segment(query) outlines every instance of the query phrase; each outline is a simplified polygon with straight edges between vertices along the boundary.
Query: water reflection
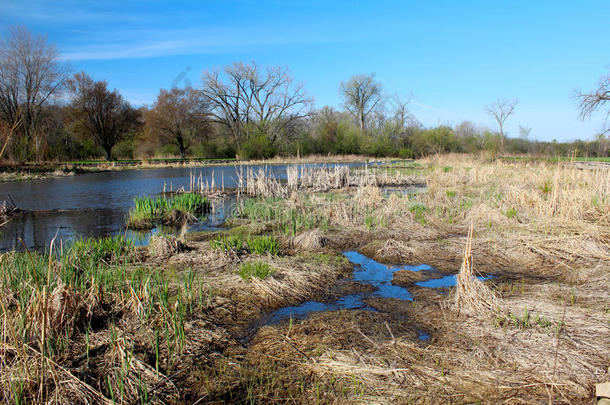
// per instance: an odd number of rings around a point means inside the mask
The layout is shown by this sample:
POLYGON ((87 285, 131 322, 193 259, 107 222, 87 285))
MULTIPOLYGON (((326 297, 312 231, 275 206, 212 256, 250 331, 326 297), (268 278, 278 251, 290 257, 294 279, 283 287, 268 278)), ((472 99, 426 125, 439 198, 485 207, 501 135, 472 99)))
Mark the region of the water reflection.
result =
POLYGON ((289 318, 301 319, 306 318, 310 313, 346 309, 376 310, 364 303, 364 299, 374 296, 404 300, 412 300, 411 294, 403 287, 392 285, 393 272, 406 269, 416 271, 433 269, 429 266, 424 264, 416 266, 404 265, 400 266, 384 265, 355 251, 349 251, 343 253, 351 263, 355 264, 352 279, 363 284, 375 287, 374 291, 343 295, 333 302, 306 301, 302 305, 281 308, 273 312, 264 320, 263 324, 274 324, 289 318))

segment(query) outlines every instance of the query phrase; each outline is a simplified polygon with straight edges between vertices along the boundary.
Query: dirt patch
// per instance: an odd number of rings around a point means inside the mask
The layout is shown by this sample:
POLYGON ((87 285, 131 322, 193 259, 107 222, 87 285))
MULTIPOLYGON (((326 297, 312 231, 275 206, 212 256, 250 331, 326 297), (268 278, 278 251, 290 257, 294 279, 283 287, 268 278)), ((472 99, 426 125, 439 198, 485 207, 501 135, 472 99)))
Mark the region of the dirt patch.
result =
POLYGON ((411 270, 398 270, 393 274, 392 284, 405 287, 411 287, 415 283, 421 281, 443 277, 440 273, 434 271, 428 270, 413 271, 411 270))

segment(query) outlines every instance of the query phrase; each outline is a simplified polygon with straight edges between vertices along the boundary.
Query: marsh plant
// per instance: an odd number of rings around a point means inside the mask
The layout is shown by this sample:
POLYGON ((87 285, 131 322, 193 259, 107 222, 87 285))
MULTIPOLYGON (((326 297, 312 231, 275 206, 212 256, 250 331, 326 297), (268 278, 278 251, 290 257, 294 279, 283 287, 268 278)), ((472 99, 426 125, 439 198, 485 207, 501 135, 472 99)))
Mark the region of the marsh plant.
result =
POLYGON ((209 199, 199 194, 193 193, 183 193, 168 197, 164 195, 155 198, 147 197, 136 197, 134 200, 134 208, 130 210, 127 222, 128 227, 134 229, 149 229, 160 223, 164 223, 170 225, 181 225, 185 222, 192 222, 202 217, 211 210, 211 204, 209 199))
POLYGON ((50 248, 45 252, 13 252, 0 255, 0 316, 3 325, 0 336, 3 346, 0 362, 3 377, 0 382, 4 400, 13 403, 44 403, 53 398, 67 402, 77 397, 92 403, 104 402, 106 397, 119 403, 129 403, 149 396, 151 388, 157 387, 167 399, 175 398, 175 389, 162 372, 174 367, 172 359, 184 352, 187 340, 186 325, 190 316, 209 301, 210 292, 191 269, 174 276, 163 271, 139 266, 133 242, 121 236, 96 239, 83 239, 59 248, 50 248), (84 383, 68 370, 72 367, 82 367, 92 381, 97 379, 99 391, 84 383), (139 335, 126 331, 133 327, 144 331, 154 337, 149 348, 141 342, 136 343, 139 335))
POLYGON ((249 198, 244 200, 237 208, 236 212, 237 216, 255 221, 261 221, 272 222, 278 225, 281 230, 284 234, 294 236, 304 230, 317 228, 324 229, 328 228, 330 221, 329 212, 321 210, 316 210, 314 204, 302 198, 302 204, 296 207, 291 207, 286 205, 284 200, 280 198, 249 198))
POLYGON ((256 278, 262 280, 274 272, 273 268, 267 263, 260 261, 256 261, 252 262, 246 262, 241 264, 238 271, 239 276, 245 281, 249 282, 252 278, 256 278))
POLYGON ((220 235, 214 238, 211 242, 211 247, 219 250, 239 252, 249 252, 254 254, 261 255, 268 253, 274 255, 279 254, 279 243, 275 237, 271 236, 245 236, 237 234, 232 235, 220 235))

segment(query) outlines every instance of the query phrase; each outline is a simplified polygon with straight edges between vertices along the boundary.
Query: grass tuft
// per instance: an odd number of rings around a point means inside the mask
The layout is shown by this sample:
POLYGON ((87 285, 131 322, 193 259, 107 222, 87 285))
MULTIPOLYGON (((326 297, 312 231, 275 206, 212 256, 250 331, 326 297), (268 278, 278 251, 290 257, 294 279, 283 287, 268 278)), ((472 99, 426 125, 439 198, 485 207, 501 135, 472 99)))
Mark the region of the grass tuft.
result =
POLYGON ((269 264, 261 261, 256 261, 254 262, 250 262, 242 263, 238 271, 239 276, 245 281, 249 282, 253 277, 259 279, 265 279, 269 275, 273 273, 273 270, 269 264))

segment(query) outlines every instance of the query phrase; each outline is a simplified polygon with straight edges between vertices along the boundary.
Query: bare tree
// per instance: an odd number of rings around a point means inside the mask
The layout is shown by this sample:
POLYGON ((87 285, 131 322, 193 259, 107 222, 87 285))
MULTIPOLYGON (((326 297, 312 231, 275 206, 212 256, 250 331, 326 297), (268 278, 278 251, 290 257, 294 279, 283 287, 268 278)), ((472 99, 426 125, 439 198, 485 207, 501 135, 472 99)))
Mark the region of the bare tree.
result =
MULTIPOLYGON (((577 92, 577 96, 580 101, 579 106, 581 119, 588 119, 593 113, 599 109, 603 109, 606 105, 610 104, 610 72, 604 76, 600 77, 597 88, 591 92, 587 93, 577 92)), ((609 107, 605 114, 605 119, 606 125, 610 117, 610 109, 609 107)), ((602 130, 602 134, 610 131, 610 126, 608 126, 602 130)))
POLYGON ((487 105, 485 110, 489 114, 495 119, 499 126, 501 145, 501 150, 505 149, 504 148, 504 124, 507 119, 512 115, 518 103, 517 99, 510 100, 502 99, 498 99, 488 105, 487 105))
POLYGON ((375 74, 370 75, 357 75, 352 77, 346 82, 341 82, 340 87, 340 93, 344 100, 346 109, 355 117, 362 132, 366 129, 366 121, 368 116, 379 106, 383 103, 382 90, 382 84, 375 80, 375 74))
POLYGON ((189 87, 183 89, 175 87, 170 90, 161 89, 153 106, 146 114, 146 125, 150 132, 166 142, 174 143, 179 149, 182 158, 184 159, 187 151, 195 140, 204 138, 210 132, 209 117, 209 103, 202 93, 189 87))
POLYGON ((458 138, 470 138, 478 136, 481 132, 473 122, 469 121, 463 121, 455 127, 454 130, 455 133, 458 138))
POLYGON ((242 141, 250 136, 252 128, 267 135, 273 144, 283 130, 295 121, 311 114, 311 99, 306 95, 303 85, 293 85, 293 81, 287 69, 275 65, 261 70, 255 63, 247 64, 236 62, 220 71, 205 72, 202 79, 203 83, 202 95, 209 101, 212 120, 228 128, 238 149, 242 141))
POLYGON ((74 75, 74 78, 68 81, 72 97, 71 105, 75 116, 79 121, 83 129, 105 150, 107 160, 112 160, 112 148, 130 133, 141 127, 140 112, 132 107, 121 95, 117 90, 111 91, 107 89, 107 81, 95 81, 83 71, 74 75))
POLYGON ((6 39, 0 38, 0 119, 10 124, 20 122, 16 132, 25 138, 26 142, 33 140, 36 160, 40 160, 41 132, 36 129, 41 122, 43 106, 60 93, 69 74, 67 65, 60 62, 58 58, 58 53, 53 45, 49 45, 44 37, 39 36, 33 37, 25 27, 14 27, 9 29, 9 34, 6 39))
POLYGON ((409 126, 419 126, 420 124, 416 117, 408 110, 408 105, 411 101, 413 97, 412 94, 405 96, 401 96, 398 94, 394 94, 389 100, 389 102, 392 107, 394 120, 401 130, 409 126))
POLYGON ((532 128, 528 126, 523 126, 519 125, 519 137, 524 140, 527 141, 528 141, 532 130, 532 128))

